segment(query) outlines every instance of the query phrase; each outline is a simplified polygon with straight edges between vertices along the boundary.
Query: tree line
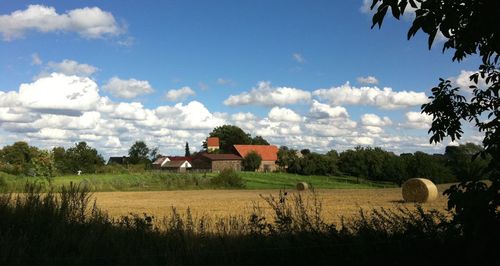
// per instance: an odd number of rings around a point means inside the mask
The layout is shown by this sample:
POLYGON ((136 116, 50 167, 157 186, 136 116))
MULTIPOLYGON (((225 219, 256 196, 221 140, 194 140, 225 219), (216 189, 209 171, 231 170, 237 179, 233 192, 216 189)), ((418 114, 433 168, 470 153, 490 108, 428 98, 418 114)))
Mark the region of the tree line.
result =
POLYGON ((299 151, 283 146, 279 149, 277 163, 282 171, 304 175, 330 175, 334 176, 347 175, 370 180, 395 182, 400 185, 409 178, 427 178, 436 183, 446 183, 467 180, 478 180, 488 178, 488 172, 487 167, 491 159, 491 156, 476 156, 483 148, 470 142, 463 145, 446 147, 444 154, 429 154, 419 151, 412 153, 395 154, 377 147, 358 147, 338 153, 335 149, 323 154, 311 152, 307 149, 299 151))

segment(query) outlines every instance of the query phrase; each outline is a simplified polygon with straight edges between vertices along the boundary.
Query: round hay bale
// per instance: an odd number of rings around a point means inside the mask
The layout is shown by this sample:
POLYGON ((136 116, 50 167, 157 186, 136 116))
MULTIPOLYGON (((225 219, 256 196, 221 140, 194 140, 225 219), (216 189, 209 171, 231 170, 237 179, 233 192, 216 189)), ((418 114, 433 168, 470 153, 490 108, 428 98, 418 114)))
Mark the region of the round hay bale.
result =
POLYGON ((403 184, 402 189, 402 193, 403 199, 407 202, 416 202, 421 203, 433 201, 438 197, 438 190, 435 184, 431 181, 427 179, 421 178, 413 178, 408 180, 403 184))
POLYGON ((309 188, 308 184, 305 182, 298 182, 296 186, 297 190, 301 191, 306 190, 309 188))

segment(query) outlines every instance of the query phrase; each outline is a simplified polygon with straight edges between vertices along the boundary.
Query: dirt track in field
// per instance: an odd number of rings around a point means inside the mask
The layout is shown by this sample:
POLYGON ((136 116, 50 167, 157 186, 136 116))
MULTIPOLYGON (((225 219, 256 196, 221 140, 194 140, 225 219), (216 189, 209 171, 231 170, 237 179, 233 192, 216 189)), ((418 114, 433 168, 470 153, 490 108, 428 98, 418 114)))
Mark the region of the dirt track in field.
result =
MULTIPOLYGON (((267 196, 271 194, 277 197, 280 190, 192 190, 190 191, 169 191, 147 192, 98 192, 93 195, 97 200, 97 205, 114 217, 125 215, 132 213, 139 214, 145 213, 159 217, 170 214, 173 207, 182 212, 189 207, 192 213, 197 216, 206 215, 217 217, 232 215, 247 215, 252 209, 253 204, 257 204, 266 211, 270 210, 260 195, 267 196)), ((402 203, 401 188, 392 188, 388 189, 341 189, 317 190, 318 194, 323 206, 324 220, 336 223, 340 221, 340 216, 352 217, 358 214, 360 209, 368 210, 374 208, 395 208, 400 205, 412 208, 415 204, 407 203, 402 203)), ((439 196, 436 201, 422 204, 425 209, 445 210, 448 199, 441 194, 447 186, 438 186, 439 196)), ((303 196, 308 197, 310 193, 300 192, 303 196)), ((289 196, 299 192, 289 191, 289 196)))

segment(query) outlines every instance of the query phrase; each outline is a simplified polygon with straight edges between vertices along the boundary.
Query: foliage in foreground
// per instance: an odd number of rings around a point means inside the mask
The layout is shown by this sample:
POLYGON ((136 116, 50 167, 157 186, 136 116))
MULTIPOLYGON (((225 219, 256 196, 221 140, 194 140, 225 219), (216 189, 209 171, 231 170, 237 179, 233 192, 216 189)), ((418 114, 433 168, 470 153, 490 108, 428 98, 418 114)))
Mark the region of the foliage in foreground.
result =
POLYGON ((382 209, 369 212, 361 212, 359 217, 345 222, 338 228, 323 221, 321 214, 321 203, 313 193, 308 201, 306 194, 263 196, 273 211, 272 217, 263 215, 263 209, 256 206, 254 211, 249 217, 237 216, 223 218, 195 217, 188 211, 182 215, 174 208, 169 216, 161 219, 146 215, 131 215, 114 220, 91 204, 87 188, 73 185, 61 190, 60 194, 39 192, 39 188, 33 185, 27 186, 26 193, 15 198, 10 195, 0 196, 0 265, 13 265, 37 264, 46 265, 249 265, 330 265, 334 262, 339 265, 408 264, 448 264, 461 262, 467 264, 493 265, 499 261, 494 251, 499 243, 495 235, 473 240, 467 239, 451 228, 443 215, 435 211, 427 212, 417 206, 416 210, 401 209, 392 211, 382 209))

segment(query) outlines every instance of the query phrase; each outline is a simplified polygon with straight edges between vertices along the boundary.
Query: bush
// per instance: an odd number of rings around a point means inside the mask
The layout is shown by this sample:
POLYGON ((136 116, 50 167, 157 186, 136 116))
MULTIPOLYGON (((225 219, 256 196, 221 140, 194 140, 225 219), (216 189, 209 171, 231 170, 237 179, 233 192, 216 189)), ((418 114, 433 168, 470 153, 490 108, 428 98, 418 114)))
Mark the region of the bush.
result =
POLYGON ((250 151, 244 158, 243 162, 244 170, 247 171, 254 171, 259 168, 262 160, 261 156, 256 152, 254 151, 250 151))
POLYGON ((218 187, 237 188, 244 188, 245 186, 244 180, 239 176, 237 172, 232 169, 224 169, 215 177, 211 179, 211 184, 218 187))

